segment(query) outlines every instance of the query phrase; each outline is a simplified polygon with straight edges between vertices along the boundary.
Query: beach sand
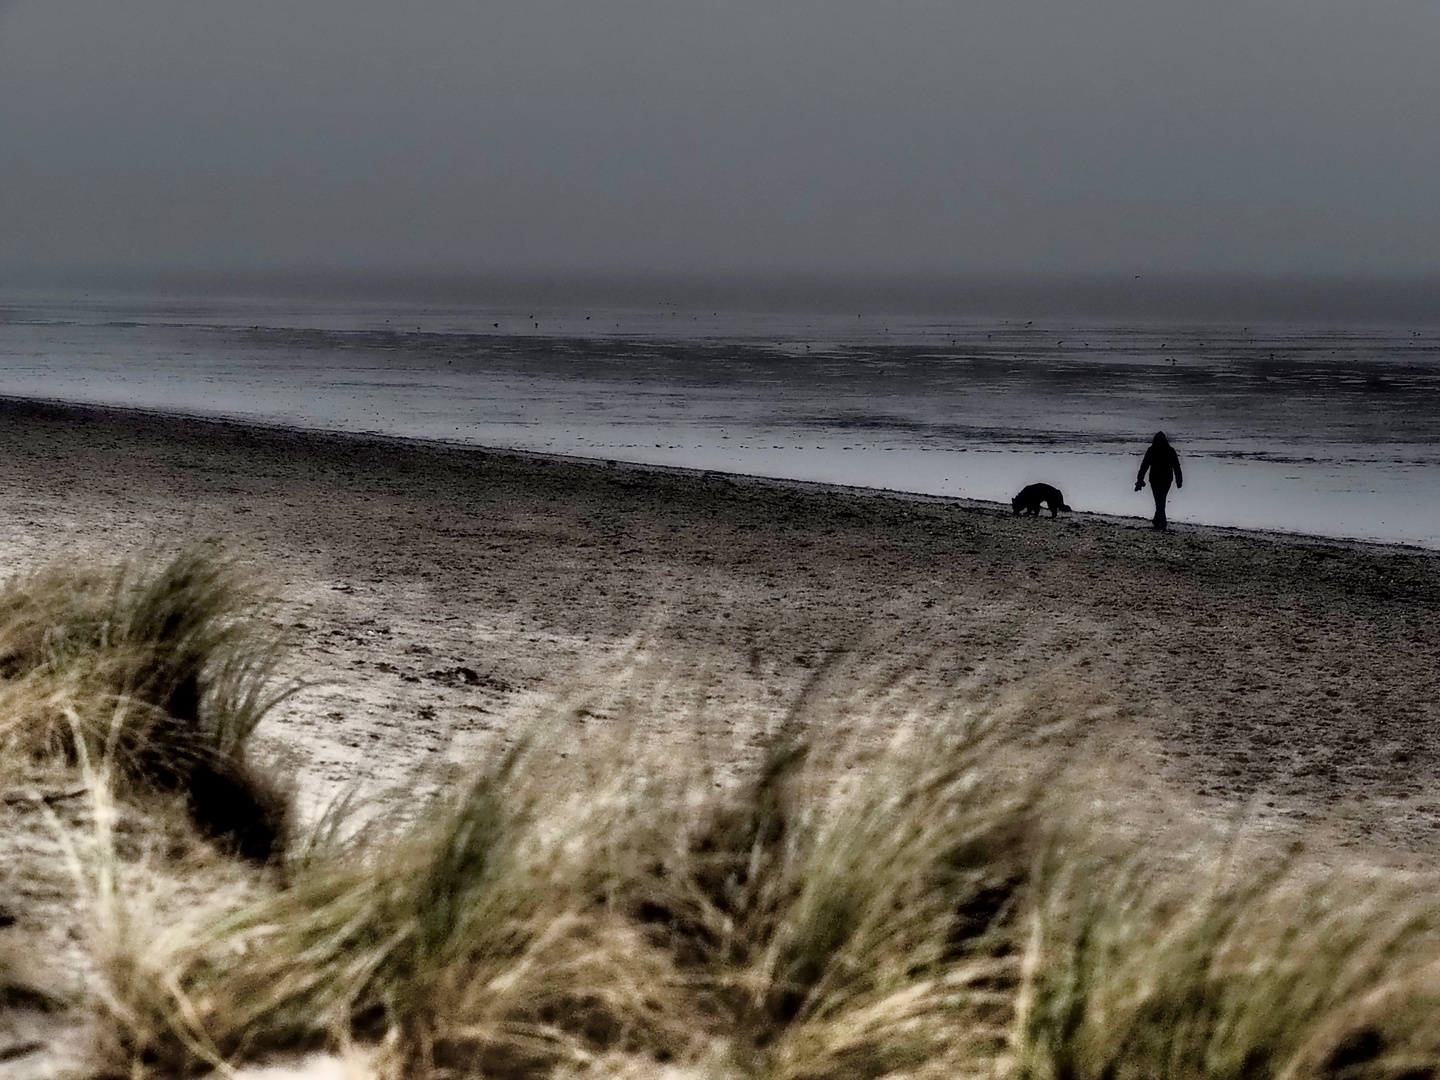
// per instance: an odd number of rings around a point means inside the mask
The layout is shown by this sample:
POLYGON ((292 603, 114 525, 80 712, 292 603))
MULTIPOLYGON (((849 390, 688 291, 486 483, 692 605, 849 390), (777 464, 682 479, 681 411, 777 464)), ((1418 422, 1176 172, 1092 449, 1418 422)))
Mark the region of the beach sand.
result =
MULTIPOLYGON (((1084 515, 1016 519, 1005 506, 365 437, 302 432, 137 412, 7 400, 0 403, 0 550, 11 573, 62 557, 139 555, 214 536, 275 583, 294 642, 286 673, 310 684, 265 722, 260 750, 297 771, 312 809, 351 784, 391 800, 433 783, 566 693, 608 679, 628 661, 641 662, 652 737, 678 736, 698 727, 723 755, 745 756, 831 656, 834 678, 877 690, 902 679, 923 699, 1020 702, 1034 724, 1068 718, 1067 739, 1124 748, 1141 771, 1217 815, 1304 825, 1335 819, 1341 842, 1429 854, 1440 842, 1440 690, 1440 556, 1417 550, 1189 526, 1158 535, 1143 522, 1084 515)), ((565 711, 563 722, 604 726, 606 705, 565 711)))

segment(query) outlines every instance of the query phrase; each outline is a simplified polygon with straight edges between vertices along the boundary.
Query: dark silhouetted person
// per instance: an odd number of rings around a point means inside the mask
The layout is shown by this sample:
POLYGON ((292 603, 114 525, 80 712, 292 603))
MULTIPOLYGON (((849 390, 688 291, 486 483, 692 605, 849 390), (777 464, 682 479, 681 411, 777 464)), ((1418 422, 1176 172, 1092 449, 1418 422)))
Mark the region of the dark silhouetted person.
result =
POLYGON ((1163 432, 1157 432, 1145 453, 1138 473, 1135 488, 1137 492, 1143 488, 1147 471, 1150 475, 1151 488, 1155 503, 1155 514, 1153 520, 1153 528, 1164 531, 1167 527, 1165 503, 1173 479, 1176 489, 1183 488, 1183 474, 1176 453, 1163 432))

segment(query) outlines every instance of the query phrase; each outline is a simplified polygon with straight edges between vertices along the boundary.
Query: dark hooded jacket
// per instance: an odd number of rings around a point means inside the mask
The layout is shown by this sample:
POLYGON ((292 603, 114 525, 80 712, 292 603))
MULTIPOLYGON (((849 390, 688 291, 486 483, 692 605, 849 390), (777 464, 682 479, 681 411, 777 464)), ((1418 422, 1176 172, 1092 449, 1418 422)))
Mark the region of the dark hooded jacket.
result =
POLYGON ((1168 488, 1173 480, 1179 486, 1183 486, 1183 476, 1177 454, 1163 432, 1157 432, 1144 455, 1137 478, 1137 483, 1143 484, 1148 469, 1150 476, 1152 487, 1168 488))

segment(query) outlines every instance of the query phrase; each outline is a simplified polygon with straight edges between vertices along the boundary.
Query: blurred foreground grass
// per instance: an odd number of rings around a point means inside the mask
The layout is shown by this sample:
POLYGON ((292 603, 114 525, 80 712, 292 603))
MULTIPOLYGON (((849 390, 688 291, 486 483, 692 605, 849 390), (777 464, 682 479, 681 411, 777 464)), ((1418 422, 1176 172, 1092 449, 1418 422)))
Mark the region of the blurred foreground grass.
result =
MULTIPOLYGON (((1050 1080, 1120 1080, 1131 1077, 1433 1077, 1440 1062, 1440 903, 1433 878, 1357 866, 1318 867, 1292 851, 1241 855, 1222 846, 1177 859, 1128 842, 1086 808, 1083 788, 1059 783, 1061 757, 1005 711, 932 700, 900 708, 884 679, 851 695, 821 694, 825 671, 739 774, 695 744, 658 750, 643 736, 644 693, 599 686, 553 706, 469 777, 400 822, 351 827, 342 810, 302 832, 286 826, 284 787, 246 760, 246 740, 287 689, 274 681, 279 644, 252 585, 226 560, 200 547, 142 569, 51 571, 12 582, 0 597, 0 768, 15 776, 45 764, 77 778, 88 806, 79 825, 48 815, 76 885, 93 973, 76 1007, 94 1016, 93 1074, 185 1075, 312 1048, 359 1054, 380 1074, 530 1077, 659 1073, 798 1078, 1009 1076, 1050 1080), (182 916, 155 885, 180 828, 241 857, 221 889, 215 860, 191 863, 201 879, 182 916), (588 694, 611 694, 622 703, 597 733, 573 722, 588 694)), ((15 942, 0 952, 0 1004, 42 993, 20 978, 15 942)))

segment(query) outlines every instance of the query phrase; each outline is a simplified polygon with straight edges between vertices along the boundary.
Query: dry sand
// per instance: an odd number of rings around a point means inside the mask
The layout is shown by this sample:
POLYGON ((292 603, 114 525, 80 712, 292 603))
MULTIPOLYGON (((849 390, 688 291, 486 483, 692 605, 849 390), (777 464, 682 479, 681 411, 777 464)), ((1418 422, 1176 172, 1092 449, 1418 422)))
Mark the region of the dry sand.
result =
POLYGON ((372 791, 414 791, 630 649, 638 634, 669 688, 649 703, 655 738, 698 725, 731 753, 742 755, 830 653, 872 681, 905 669, 920 689, 978 701, 1022 694, 1039 720, 1069 712, 1075 740, 1103 728, 1110 747, 1129 744, 1144 769, 1214 810, 1303 823, 1343 816, 1342 842, 1429 854, 1440 842, 1439 556, 1416 550, 1191 526, 1156 535, 1144 523, 1083 515, 1017 520, 1008 507, 654 468, 258 427, 136 412, 4 400, 0 405, 0 552, 12 571, 72 553, 129 554, 217 536, 278 584, 296 640, 289 670, 313 684, 266 722, 264 749, 298 768, 313 806, 358 778, 372 791))

